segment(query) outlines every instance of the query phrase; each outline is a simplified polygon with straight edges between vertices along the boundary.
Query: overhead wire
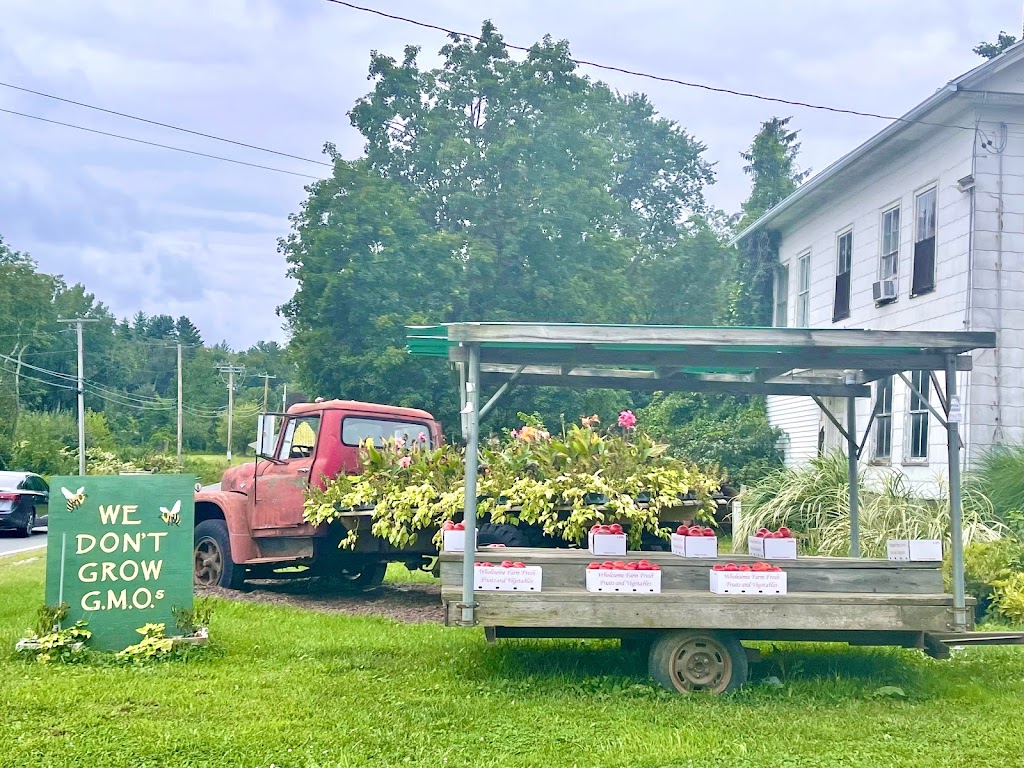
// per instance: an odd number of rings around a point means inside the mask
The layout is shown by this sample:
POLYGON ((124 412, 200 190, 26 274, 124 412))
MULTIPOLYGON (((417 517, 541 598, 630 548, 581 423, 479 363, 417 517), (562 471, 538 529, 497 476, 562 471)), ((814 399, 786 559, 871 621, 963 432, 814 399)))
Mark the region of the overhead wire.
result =
POLYGON ((132 137, 55 120, 4 108, 0 108, 0 112, 74 129, 140 144, 179 152, 248 167, 271 171, 283 174, 319 181, 323 178, 303 173, 225 157, 132 137))
MULTIPOLYGON (((592 68, 696 89, 768 102, 854 116, 967 130, 974 130, 973 126, 964 126, 919 120, 873 112, 844 108, 773 96, 681 79, 597 62, 575 57, 567 57, 575 64, 592 68)), ((411 25, 481 42, 481 36, 455 30, 442 26, 342 0, 324 0, 329 3, 411 25)), ((503 41, 505 48, 528 53, 532 48, 503 41)))
POLYGON ((212 134, 119 111, 106 108, 5 82, 0 81, 0 86, 66 103, 136 121, 193 135, 283 157, 328 167, 333 167, 333 163, 293 154, 212 134))

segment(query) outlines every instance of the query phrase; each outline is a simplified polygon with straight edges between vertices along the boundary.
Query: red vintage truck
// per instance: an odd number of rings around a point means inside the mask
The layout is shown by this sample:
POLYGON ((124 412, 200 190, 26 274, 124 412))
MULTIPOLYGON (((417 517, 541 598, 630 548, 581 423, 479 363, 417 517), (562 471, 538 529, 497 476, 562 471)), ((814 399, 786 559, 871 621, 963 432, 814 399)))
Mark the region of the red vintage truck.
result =
POLYGON ((344 518, 342 526, 313 526, 303 520, 303 506, 309 482, 322 488, 326 481, 342 473, 359 472, 359 446, 369 438, 381 444, 388 438, 418 439, 422 432, 432 446, 442 441, 441 425, 428 411, 352 401, 332 400, 292 405, 286 414, 278 414, 277 438, 265 444, 257 461, 228 469, 218 485, 203 488, 195 494, 194 581, 200 585, 239 588, 246 578, 275 578, 275 571, 290 566, 305 566, 315 575, 347 580, 356 588, 368 588, 380 584, 389 561, 405 562, 411 568, 424 566, 437 552, 431 541, 432 531, 424 532, 413 546, 399 550, 370 534, 371 510, 354 511, 344 518), (354 549, 339 549, 338 544, 352 526, 362 531, 354 549))

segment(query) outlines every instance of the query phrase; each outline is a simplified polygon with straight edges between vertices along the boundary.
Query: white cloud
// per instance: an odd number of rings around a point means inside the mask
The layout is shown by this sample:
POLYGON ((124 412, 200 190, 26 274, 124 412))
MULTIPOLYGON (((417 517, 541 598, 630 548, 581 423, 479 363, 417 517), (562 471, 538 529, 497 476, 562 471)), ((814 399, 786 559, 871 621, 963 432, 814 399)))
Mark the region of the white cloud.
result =
MULTIPOLYGON (((131 0, 5 0, 0 40, 0 80, 320 160, 322 143, 332 140, 348 158, 359 154, 362 139, 348 124, 346 112, 369 87, 365 74, 371 48, 399 57, 405 43, 422 46, 421 64, 432 65, 445 35, 313 0, 182 0, 152 4, 131 0)), ((83 283, 120 316, 142 311, 190 315, 207 338, 243 347, 261 338, 284 338, 274 309, 293 293, 275 244, 304 198, 302 179, 187 156, 0 114, 0 232, 14 247, 31 252, 45 268, 83 283)), ((721 86, 889 114, 900 114, 929 95, 944 82, 981 61, 969 51, 980 39, 1020 27, 1019 3, 1003 0, 982 5, 943 0, 926 6, 875 0, 683 3, 668 0, 524 2, 480 5, 462 0, 377 0, 372 6, 473 33, 486 14, 511 43, 531 44, 546 33, 570 40, 575 56, 721 86)), ((621 91, 646 91, 658 109, 707 144, 719 181, 707 194, 715 205, 734 211, 748 191, 739 157, 763 119, 792 114, 803 143, 802 165, 819 170, 884 126, 882 122, 732 97, 606 72, 585 70, 621 91)), ((0 88, 0 107, 314 175, 329 169, 157 128, 0 88)))

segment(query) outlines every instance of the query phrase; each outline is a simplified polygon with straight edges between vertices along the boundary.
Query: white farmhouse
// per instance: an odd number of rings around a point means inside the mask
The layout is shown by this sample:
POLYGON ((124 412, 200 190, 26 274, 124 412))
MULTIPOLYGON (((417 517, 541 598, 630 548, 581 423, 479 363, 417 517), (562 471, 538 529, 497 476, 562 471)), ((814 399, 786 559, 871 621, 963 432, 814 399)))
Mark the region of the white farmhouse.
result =
MULTIPOLYGON (((998 349, 975 352, 973 371, 958 374, 965 462, 969 465, 992 446, 1024 441, 1024 42, 954 80, 878 134, 818 174, 744 231, 736 240, 772 234, 778 242, 774 320, 776 326, 888 330, 997 331, 998 349)), ((946 473, 945 433, 928 405, 938 407, 940 387, 925 374, 908 370, 905 377, 875 382, 871 401, 858 401, 857 425, 863 430, 875 413, 860 460, 901 470, 920 490, 934 490, 946 473)), ((772 397, 768 404, 770 422, 784 431, 785 463, 795 467, 824 450, 846 446, 843 437, 814 402, 806 398, 772 397)), ((824 403, 843 424, 845 403, 824 403)))

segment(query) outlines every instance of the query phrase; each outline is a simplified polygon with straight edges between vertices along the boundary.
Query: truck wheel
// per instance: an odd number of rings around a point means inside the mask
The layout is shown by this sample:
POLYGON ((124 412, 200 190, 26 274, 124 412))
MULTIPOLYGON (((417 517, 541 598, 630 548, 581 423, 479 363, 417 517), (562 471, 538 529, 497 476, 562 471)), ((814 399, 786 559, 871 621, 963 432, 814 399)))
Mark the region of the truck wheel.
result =
POLYGON ((510 524, 503 524, 485 523, 478 528, 478 541, 480 546, 495 544, 502 544, 508 547, 530 547, 530 539, 526 532, 510 524))
POLYGON ((667 552, 671 551, 671 543, 667 540, 660 537, 649 532, 643 532, 641 539, 641 550, 646 551, 654 551, 667 552))
POLYGON ((242 587, 245 577, 245 567, 234 563, 231 558, 228 531, 225 521, 216 519, 202 521, 196 525, 194 537, 194 584, 201 586, 219 586, 236 590, 242 587))
POLYGON ((737 689, 748 679, 748 659, 745 651, 737 638, 731 632, 703 630, 680 630, 668 632, 660 636, 651 649, 649 657, 649 674, 662 686, 674 692, 687 693, 699 690, 721 693, 737 689))

